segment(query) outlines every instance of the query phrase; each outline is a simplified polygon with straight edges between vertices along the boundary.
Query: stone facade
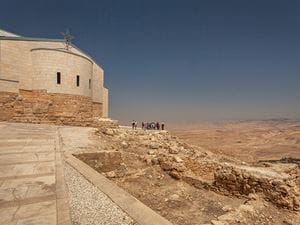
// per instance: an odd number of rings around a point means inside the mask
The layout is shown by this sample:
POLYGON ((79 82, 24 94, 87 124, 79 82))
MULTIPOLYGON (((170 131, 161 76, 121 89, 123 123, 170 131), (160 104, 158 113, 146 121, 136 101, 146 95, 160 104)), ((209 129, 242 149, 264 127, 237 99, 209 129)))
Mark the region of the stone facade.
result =
POLYGON ((93 102, 89 97, 77 95, 63 94, 48 93, 44 91, 20 90, 19 93, 5 92, 0 92, 0 120, 6 121, 19 122, 44 123, 62 125, 87 126, 100 126, 104 123, 106 127, 115 127, 116 125, 114 121, 100 121, 97 116, 102 113, 102 104, 93 102))
MULTIPOLYGON (((83 96, 92 97, 92 87, 89 87, 89 80, 92 80, 93 68, 92 70, 93 65, 92 61, 80 55, 63 50, 43 49, 32 49, 31 54, 33 70, 32 85, 31 85, 33 90, 41 89, 53 93, 58 93, 79 95, 83 96), (57 85, 57 73, 60 73, 61 79, 61 83, 57 85), (76 76, 79 76, 79 86, 77 86, 76 81, 76 76)), ((101 97, 102 93, 98 92, 94 94, 101 97)), ((97 102, 102 102, 99 98, 97 102)), ((101 86, 101 83, 98 84, 101 86)))
POLYGON ((64 41, 59 39, 47 39, 29 38, 21 37, 16 35, 12 36, 0 36, 0 104, 1 108, 0 113, 0 120, 26 122, 51 123, 60 124, 81 125, 85 126, 90 125, 95 118, 108 117, 108 90, 104 86, 104 71, 91 57, 73 45, 69 50, 65 49, 64 41))
POLYGON ((109 101, 108 97, 109 99, 109 94, 108 89, 104 88, 103 91, 103 100, 104 98, 103 103, 103 117, 108 117, 108 107, 109 101))
POLYGON ((1 118, 3 120, 10 121, 23 122, 48 123, 78 125, 84 125, 89 126, 92 122, 93 102, 88 97, 65 94, 58 94, 48 93, 45 91, 36 91, 20 90, 20 93, 2 92, 0 94, 1 118))

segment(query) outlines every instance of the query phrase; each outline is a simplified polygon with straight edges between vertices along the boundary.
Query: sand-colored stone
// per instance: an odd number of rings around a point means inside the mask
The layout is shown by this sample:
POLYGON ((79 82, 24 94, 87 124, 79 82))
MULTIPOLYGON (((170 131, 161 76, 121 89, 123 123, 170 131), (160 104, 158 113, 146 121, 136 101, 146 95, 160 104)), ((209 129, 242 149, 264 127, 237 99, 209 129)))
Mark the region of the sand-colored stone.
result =
MULTIPOLYGON (((18 94, 7 92, 0 92, 0 105, 2 106, 0 112, 0 120, 18 122, 44 123, 72 125, 79 126, 116 126, 116 123, 112 121, 98 121, 99 115, 103 115, 103 104, 95 102, 89 97, 78 95, 65 94, 49 93, 45 91, 36 91, 20 90, 18 94)), ((107 110, 106 112, 105 111, 107 117, 107 110)))
POLYGON ((71 125, 76 125, 85 124, 91 121, 93 117, 108 117, 108 91, 104 86, 104 70, 89 55, 73 45, 67 51, 65 48, 64 40, 54 39, 29 38, 16 36, 8 37, 2 36, 0 40, 0 120, 8 121, 29 122, 42 122, 47 123, 56 120, 58 124, 61 120, 71 125), (29 99, 23 96, 22 89, 36 94, 29 99), (57 75, 58 71, 61 75, 61 83, 57 84, 57 75), (78 75, 80 78, 79 86, 75 83, 78 75), (52 115, 57 112, 60 116, 52 115), (44 92, 42 97, 39 92, 44 92), (88 118, 83 122, 82 118, 88 118), (13 115, 14 119, 10 119, 13 115), (24 117, 23 121, 20 117, 24 117))
POLYGON ((56 156, 60 150, 57 135, 57 127, 46 125, 38 125, 12 124, 0 123, 0 156, 0 224, 11 225, 65 225, 71 225, 68 204, 63 175, 61 171, 62 158, 56 156))

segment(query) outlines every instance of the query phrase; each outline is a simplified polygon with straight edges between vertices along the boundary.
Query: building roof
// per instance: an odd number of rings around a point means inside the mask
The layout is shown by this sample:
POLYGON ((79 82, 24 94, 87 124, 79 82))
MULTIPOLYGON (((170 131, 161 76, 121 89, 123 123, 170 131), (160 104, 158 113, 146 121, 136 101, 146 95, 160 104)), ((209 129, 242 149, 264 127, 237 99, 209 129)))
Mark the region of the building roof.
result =
MULTIPOLYGON (((42 38, 38 38, 26 37, 15 34, 11 32, 5 31, 7 30, 0 29, 0 40, 4 40, 27 41, 37 41, 54 42, 65 42, 65 40, 63 39, 56 39, 42 38)), ((82 50, 72 43, 71 42, 71 46, 75 48, 91 59, 93 62, 99 66, 100 66, 101 69, 103 69, 102 65, 98 63, 88 54, 82 50)))
POLYGON ((22 36, 9 32, 2 29, 0 29, 0 37, 20 37, 22 36))

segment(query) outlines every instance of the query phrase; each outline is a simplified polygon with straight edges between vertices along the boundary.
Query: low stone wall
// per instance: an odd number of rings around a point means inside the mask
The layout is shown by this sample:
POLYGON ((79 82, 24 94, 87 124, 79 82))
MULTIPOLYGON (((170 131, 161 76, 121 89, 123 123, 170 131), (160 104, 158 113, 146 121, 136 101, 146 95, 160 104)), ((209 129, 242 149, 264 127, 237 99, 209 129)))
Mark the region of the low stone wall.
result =
POLYGON ((216 171, 215 175, 215 179, 214 186, 218 188, 220 191, 238 196, 241 195, 248 195, 252 193, 261 193, 268 200, 281 207, 287 208, 293 210, 300 210, 300 194, 299 179, 297 174, 283 175, 267 169, 268 168, 256 168, 256 170, 244 168, 232 167, 223 167, 216 171))
POLYGON ((94 118, 93 122, 92 127, 103 128, 119 128, 119 125, 117 120, 112 120, 107 118, 103 118, 95 117, 94 118))
POLYGON ((19 90, 19 93, 5 92, 0 92, 0 121, 20 122, 39 123, 45 123, 61 125, 88 126, 100 126, 104 123, 106 127, 111 125, 107 122, 95 121, 96 116, 101 117, 102 109, 102 104, 97 103, 93 103, 90 97, 75 95, 63 94, 47 93, 47 91, 41 90, 19 90))

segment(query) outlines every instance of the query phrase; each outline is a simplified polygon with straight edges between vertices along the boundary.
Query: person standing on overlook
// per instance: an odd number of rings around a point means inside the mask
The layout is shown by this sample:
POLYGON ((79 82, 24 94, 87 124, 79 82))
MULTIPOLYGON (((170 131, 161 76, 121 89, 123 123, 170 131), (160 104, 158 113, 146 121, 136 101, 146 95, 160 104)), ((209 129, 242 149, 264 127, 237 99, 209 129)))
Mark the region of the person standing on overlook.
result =
POLYGON ((136 123, 136 121, 134 119, 132 122, 132 129, 135 129, 136 123))
POLYGON ((137 129, 138 123, 136 120, 135 123, 134 129, 137 129))
POLYGON ((159 130, 160 130, 160 124, 157 120, 156 125, 156 129, 159 130))

